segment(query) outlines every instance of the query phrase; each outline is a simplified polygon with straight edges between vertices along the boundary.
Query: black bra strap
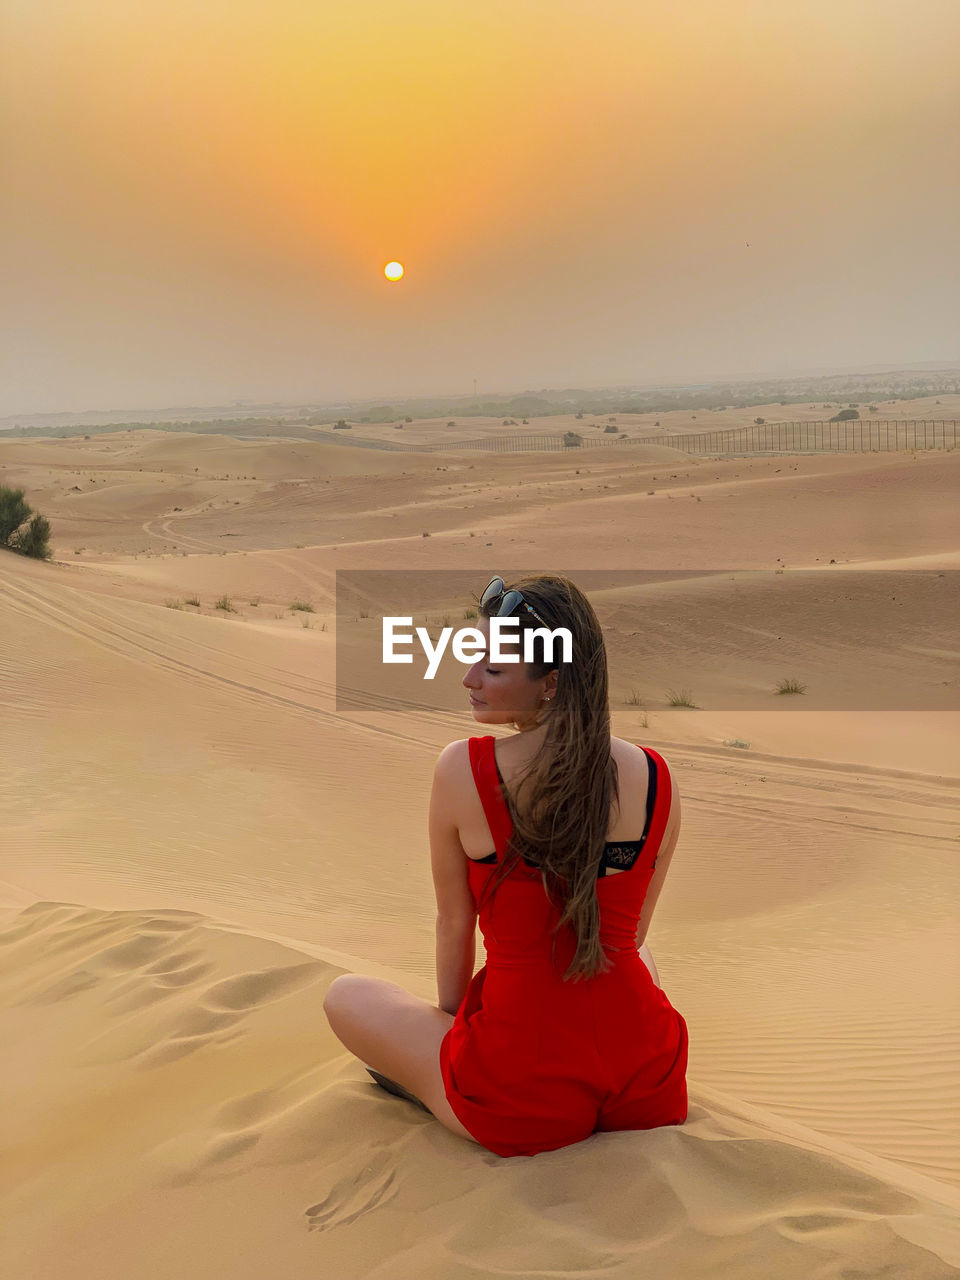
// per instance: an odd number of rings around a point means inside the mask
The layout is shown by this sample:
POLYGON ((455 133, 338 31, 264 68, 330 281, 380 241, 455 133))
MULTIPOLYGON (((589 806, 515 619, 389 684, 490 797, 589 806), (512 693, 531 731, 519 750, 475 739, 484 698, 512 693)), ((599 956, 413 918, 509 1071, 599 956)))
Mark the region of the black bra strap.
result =
MULTIPOLYGON (((642 746, 648 767, 648 785, 646 801, 646 810, 644 831, 638 840, 607 842, 598 872, 598 878, 605 876, 608 868, 619 870, 629 870, 635 865, 646 842, 650 830, 657 797, 657 770, 653 757, 642 746)), ((484 857, 471 860, 481 864, 497 864, 497 855, 495 851, 484 857)), ((497 777, 506 805, 507 795, 504 781, 493 754, 497 777)), ((536 865, 528 859, 524 858, 526 865, 532 867, 536 865)))

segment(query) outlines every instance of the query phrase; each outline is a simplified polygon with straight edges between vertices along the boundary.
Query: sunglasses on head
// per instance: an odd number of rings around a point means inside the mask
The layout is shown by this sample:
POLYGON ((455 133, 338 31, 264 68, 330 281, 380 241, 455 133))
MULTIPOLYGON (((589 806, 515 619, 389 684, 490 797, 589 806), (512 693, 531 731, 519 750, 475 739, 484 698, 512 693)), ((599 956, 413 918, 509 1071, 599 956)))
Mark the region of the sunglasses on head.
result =
POLYGON ((539 621, 545 628, 547 625, 537 612, 525 601, 521 592, 515 588, 505 592, 505 583, 501 577, 495 576, 483 591, 479 601, 480 608, 484 608, 499 598, 499 604, 492 616, 506 617, 512 615, 521 605, 539 621))

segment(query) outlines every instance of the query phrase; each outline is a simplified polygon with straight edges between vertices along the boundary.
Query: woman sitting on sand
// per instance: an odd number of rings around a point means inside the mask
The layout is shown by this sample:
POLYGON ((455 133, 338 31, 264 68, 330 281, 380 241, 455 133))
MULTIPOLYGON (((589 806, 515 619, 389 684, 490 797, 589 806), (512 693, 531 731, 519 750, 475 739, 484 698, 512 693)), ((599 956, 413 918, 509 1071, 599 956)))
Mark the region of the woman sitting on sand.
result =
MULTIPOLYGON (((437 1007, 384 980, 347 974, 332 981, 323 1004, 334 1032, 386 1088, 423 1106, 452 1131, 502 1156, 530 1155, 576 1143, 599 1130, 643 1129, 683 1123, 687 1113, 687 1026, 661 989, 645 939, 681 823, 679 795, 665 760, 657 752, 611 736, 606 652, 599 619, 575 583, 558 575, 523 577, 513 589, 495 577, 480 597, 478 626, 487 648, 462 679, 480 725, 514 725, 519 732, 505 739, 492 734, 452 742, 436 760, 429 818, 431 858, 437 904, 437 1007), (525 631, 566 627, 573 637, 570 662, 557 642, 552 660, 490 664, 490 618, 517 616, 519 644, 507 639, 503 651, 523 654, 525 631), (477 915, 487 951, 485 964, 473 975, 477 915)), ((546 656, 541 638, 534 637, 533 658, 546 656)))

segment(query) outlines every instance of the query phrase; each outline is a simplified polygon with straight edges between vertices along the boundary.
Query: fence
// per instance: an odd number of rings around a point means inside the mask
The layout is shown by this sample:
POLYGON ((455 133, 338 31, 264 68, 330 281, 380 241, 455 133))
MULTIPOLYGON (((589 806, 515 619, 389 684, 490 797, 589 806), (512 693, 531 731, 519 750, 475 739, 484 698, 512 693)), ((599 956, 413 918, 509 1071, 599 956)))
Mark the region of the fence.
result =
POLYGON ((650 437, 627 443, 655 443, 695 454, 716 456, 726 453, 802 453, 888 451, 915 449, 957 448, 958 420, 859 420, 787 422, 752 425, 728 430, 650 437))
POLYGON ((588 435, 578 432, 580 445, 567 444, 565 435, 526 434, 494 436, 449 443, 410 444, 397 442, 380 442, 382 448, 418 452, 474 452, 497 453, 561 451, 568 448, 610 447, 628 448, 638 444, 654 444, 698 455, 852 452, 957 448, 958 420, 859 420, 766 423, 715 431, 634 437, 608 434, 588 435))

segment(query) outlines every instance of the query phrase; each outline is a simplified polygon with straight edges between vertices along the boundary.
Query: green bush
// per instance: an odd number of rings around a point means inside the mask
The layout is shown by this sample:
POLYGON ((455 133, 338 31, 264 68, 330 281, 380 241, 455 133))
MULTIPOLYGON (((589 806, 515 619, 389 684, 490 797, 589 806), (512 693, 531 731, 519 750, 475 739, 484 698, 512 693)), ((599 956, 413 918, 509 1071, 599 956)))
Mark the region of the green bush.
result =
POLYGON ((6 543, 13 532, 28 519, 31 513, 31 508, 24 502, 24 491, 5 488, 0 488, 0 542, 6 543))
POLYGON ((24 499, 24 490, 0 487, 0 544, 18 553, 42 560, 52 559, 52 549, 48 546, 51 527, 49 521, 38 513, 34 513, 24 499))

